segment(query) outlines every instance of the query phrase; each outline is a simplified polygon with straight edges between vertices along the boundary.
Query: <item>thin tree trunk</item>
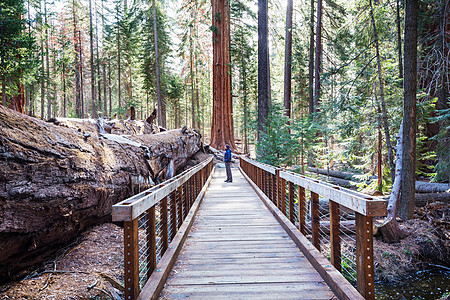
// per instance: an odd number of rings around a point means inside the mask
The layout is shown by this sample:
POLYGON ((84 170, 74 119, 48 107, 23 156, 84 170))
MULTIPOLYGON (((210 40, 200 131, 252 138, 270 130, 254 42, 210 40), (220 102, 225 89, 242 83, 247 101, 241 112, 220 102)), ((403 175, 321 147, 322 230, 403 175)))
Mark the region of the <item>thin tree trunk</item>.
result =
POLYGON ((258 141, 260 141, 266 125, 269 112, 269 94, 270 84, 268 52, 268 0, 259 0, 258 3, 258 133, 257 131, 258 141))
POLYGON ((163 127, 166 128, 165 116, 163 116, 164 109, 162 108, 163 104, 161 97, 160 74, 159 50, 158 44, 157 17, 156 2, 157 1, 153 0, 153 12, 154 34, 155 56, 156 79, 157 91, 158 113, 158 124, 163 127))
POLYGON ((405 4, 405 28, 404 59, 405 63, 404 84, 403 121, 403 155, 402 163, 403 167, 402 174, 402 190, 400 200, 400 217, 405 220, 413 218, 415 199, 415 186, 416 146, 416 100, 417 78, 417 41, 418 37, 417 28, 418 22, 417 18, 418 4, 418 0, 407 0, 405 4))
MULTIPOLYGON (((49 59, 49 43, 47 15, 47 9, 46 0, 44 0, 44 13, 45 33, 45 42, 46 46, 45 51, 46 73, 46 80, 48 81, 50 80, 49 59)), ((47 118, 51 118, 51 101, 49 97, 47 100, 47 118)), ((47 92, 48 90, 48 82, 47 84, 47 92)))
POLYGON ((310 115, 314 113, 314 11, 315 13, 314 4, 314 0, 311 0, 310 17, 310 30, 309 53, 309 83, 308 87, 309 101, 309 113, 310 115))
POLYGON ((194 57, 193 34, 193 29, 194 28, 190 27, 190 40, 189 38, 190 44, 190 71, 191 91, 191 120, 192 126, 194 129, 195 125, 195 104, 194 83, 194 60, 193 55, 194 57))
POLYGON ((121 99, 121 62, 120 39, 120 22, 118 22, 117 29, 117 52, 118 76, 118 104, 119 110, 122 106, 121 99))
POLYGON ((401 28, 400 9, 400 0, 397 0, 396 3, 396 15, 397 35, 397 42, 398 52, 399 66, 398 64, 399 72, 399 78, 403 78, 403 68, 402 53, 402 49, 401 28))
POLYGON ((317 108, 320 98, 320 83, 322 56, 322 17, 323 13, 322 6, 322 0, 317 0, 317 15, 316 38, 315 61, 315 73, 314 80, 315 78, 314 91, 314 97, 313 112, 317 112, 317 108))
POLYGON ((92 118, 96 118, 97 117, 95 101, 95 77, 94 62, 94 58, 93 37, 93 31, 92 10, 92 0, 89 0, 89 17, 90 23, 89 27, 90 41, 90 57, 91 79, 91 100, 92 118))
MULTIPOLYGON (((44 40, 45 36, 41 36, 41 69, 40 73, 41 77, 41 119, 45 118, 44 114, 45 104, 45 69, 44 40)), ((42 1, 40 4, 40 11, 42 14, 42 1)), ((41 27, 44 26, 44 25, 41 18, 40 22, 41 27)))
MULTIPOLYGON (((382 127, 381 122, 379 122, 378 129, 378 139, 377 168, 377 175, 378 177, 377 188, 380 192, 382 189, 382 127)), ((378 114, 380 117, 381 111, 381 109, 378 105, 378 114)))
POLYGON ((67 106, 66 91, 66 78, 65 69, 66 67, 64 62, 63 65, 63 72, 62 76, 63 88, 63 116, 65 119, 66 115, 67 106))
POLYGON ((246 78, 247 74, 246 75, 245 55, 244 34, 242 31, 241 40, 241 47, 242 45, 241 54, 241 72, 242 82, 243 104, 243 110, 244 116, 243 120, 244 124, 244 153, 248 153, 248 119, 249 115, 248 117, 247 88, 247 82, 246 78))
POLYGON ((291 81, 292 59, 292 34, 293 12, 293 0, 288 0, 287 3, 286 24, 285 43, 285 58, 284 81, 284 103, 285 113, 287 117, 291 118, 291 81))
MULTIPOLYGON (((1 73, 2 87, 2 105, 6 107, 7 106, 6 99, 6 79, 4 75, 2 74, 1 73)), ((3 22, 2 6, 0 6, 0 41, 3 41, 4 37, 3 38, 4 33, 3 22)), ((1 63, 2 69, 3 69, 5 65, 5 60, 4 62, 5 56, 5 55, 3 47, 1 47, 1 54, 0 52, 1 59, 1 63)))
POLYGON ((402 185, 402 161, 403 157, 402 154, 403 126, 402 122, 398 135, 396 157, 396 161, 395 174, 392 189, 388 203, 387 211, 387 215, 385 220, 379 228, 384 241, 390 243, 397 242, 403 237, 405 233, 399 227, 396 219, 398 207, 399 198, 402 185))
MULTIPOLYGON (((99 110, 100 112, 102 109, 101 90, 101 86, 100 67, 99 48, 99 44, 98 25, 98 18, 97 1, 94 1, 95 11, 96 34, 96 55, 97 79, 97 91, 99 110)), ((105 113, 103 110, 103 115, 105 115, 105 113)))
POLYGON ((374 17, 373 10, 372 0, 369 0, 370 8, 370 13, 374 34, 374 39, 376 52, 377 62, 377 66, 379 85, 381 106, 382 110, 385 135, 387 151, 388 151, 388 158, 391 174, 391 178, 393 182, 395 178, 395 166, 393 156, 392 148, 390 138, 389 128, 387 116, 383 83, 381 65, 381 60, 379 48, 379 43, 377 31, 374 17))
POLYGON ((112 116, 112 94, 111 77, 111 68, 109 60, 108 62, 108 85, 109 103, 109 118, 113 117, 112 116))
POLYGON ((104 116, 107 117, 109 116, 107 106, 108 106, 107 95, 107 89, 106 70, 106 66, 105 57, 104 46, 105 34, 104 36, 105 28, 104 5, 104 0, 102 0, 102 6, 101 10, 102 18, 102 47, 103 45, 102 53, 102 57, 103 75, 103 79, 104 109, 104 116))
POLYGON ((81 115, 83 119, 85 116, 84 94, 84 90, 83 69, 82 48, 81 35, 81 31, 78 31, 79 39, 79 45, 80 69, 80 84, 81 90, 80 88, 81 102, 81 115))
POLYGON ((78 47, 79 43, 78 44, 77 26, 76 15, 75 4, 76 6, 75 0, 72 1, 73 9, 73 21, 74 27, 73 31, 74 39, 74 62, 75 96, 75 111, 77 118, 81 118, 81 105, 80 84, 81 86, 80 79, 80 72, 79 51, 78 47))

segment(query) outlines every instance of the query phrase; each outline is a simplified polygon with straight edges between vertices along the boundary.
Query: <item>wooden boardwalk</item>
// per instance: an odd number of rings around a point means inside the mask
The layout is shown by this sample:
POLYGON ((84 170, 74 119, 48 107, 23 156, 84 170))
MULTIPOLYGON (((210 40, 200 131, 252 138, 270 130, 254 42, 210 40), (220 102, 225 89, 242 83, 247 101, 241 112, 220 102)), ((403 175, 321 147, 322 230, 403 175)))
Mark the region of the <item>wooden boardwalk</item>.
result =
POLYGON ((195 219, 194 224, 161 294, 162 299, 175 299, 191 297, 193 299, 336 299, 332 292, 256 194, 252 188, 237 169, 233 169, 233 183, 225 183, 225 168, 217 168, 195 219))

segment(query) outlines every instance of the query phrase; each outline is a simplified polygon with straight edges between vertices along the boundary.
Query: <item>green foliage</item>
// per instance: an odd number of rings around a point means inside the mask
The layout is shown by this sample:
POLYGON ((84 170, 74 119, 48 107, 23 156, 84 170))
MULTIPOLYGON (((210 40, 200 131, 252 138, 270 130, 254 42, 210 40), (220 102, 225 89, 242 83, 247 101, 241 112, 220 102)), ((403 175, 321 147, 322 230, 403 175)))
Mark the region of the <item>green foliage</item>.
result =
POLYGON ((0 65, 0 81, 6 85, 6 90, 7 98, 17 95, 19 85, 24 83, 24 73, 29 69, 33 70, 35 63, 33 56, 34 48, 34 38, 25 32, 26 24, 26 20, 21 17, 26 13, 23 0, 2 0, 0 4, 0 56, 1 60, 0 65))
POLYGON ((218 31, 218 27, 216 27, 213 23, 209 28, 213 33, 217 33, 218 31))
POLYGON ((257 160, 274 166, 291 165, 296 159, 299 149, 299 144, 295 138, 295 136, 290 134, 288 124, 287 126, 288 119, 283 112, 283 108, 280 104, 273 103, 270 107, 265 132, 261 134, 261 138, 257 145, 257 160))
MULTIPOLYGON (((435 136, 432 139, 438 142, 436 153, 438 157, 438 161, 435 167, 436 176, 432 179, 435 181, 441 181, 450 180, 450 108, 439 110, 438 112, 438 116, 432 119, 435 122, 440 123, 441 127, 440 132, 435 136)), ((450 101, 448 101, 448 106, 450 107, 450 101)))

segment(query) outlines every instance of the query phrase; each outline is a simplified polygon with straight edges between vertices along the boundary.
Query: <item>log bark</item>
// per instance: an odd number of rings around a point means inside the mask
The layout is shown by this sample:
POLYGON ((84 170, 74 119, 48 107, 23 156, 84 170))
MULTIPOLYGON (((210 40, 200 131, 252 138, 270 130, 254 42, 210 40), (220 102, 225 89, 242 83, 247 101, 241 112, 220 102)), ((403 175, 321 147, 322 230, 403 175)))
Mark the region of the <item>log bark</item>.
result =
POLYGON ((416 181, 415 184, 415 191, 418 193, 449 193, 450 191, 450 183, 438 183, 426 182, 416 181))
POLYGON ((231 94, 231 78, 230 55, 229 49, 230 47, 230 29, 229 0, 212 0, 212 28, 214 29, 212 33, 213 45, 213 106, 211 128, 211 140, 210 144, 214 147, 221 149, 225 148, 226 144, 230 145, 232 150, 237 150, 234 142, 233 115, 233 106, 231 94))
POLYGON ((415 206, 418 207, 423 207, 431 203, 436 202, 442 202, 448 204, 450 204, 450 193, 416 193, 415 196, 415 206))
POLYGON ((0 254, 0 281, 7 280, 25 268, 40 262, 59 246, 71 240, 87 227, 110 218, 112 205, 148 187, 152 182, 160 179, 171 161, 175 170, 182 168, 191 156, 201 148, 200 134, 187 129, 168 131, 164 133, 122 136, 110 134, 98 134, 94 132, 80 132, 76 129, 49 123, 0 107, 0 254))
MULTIPOLYGON (((361 181, 355 177, 357 174, 346 172, 334 170, 328 170, 309 167, 308 170, 313 173, 317 173, 321 175, 327 175, 332 182, 344 186, 355 186, 356 182, 361 181)), ((415 181, 415 189, 416 193, 443 193, 450 192, 450 183, 441 183, 429 182, 415 181)), ((369 179, 374 180, 378 179, 378 176, 370 176, 369 179)))

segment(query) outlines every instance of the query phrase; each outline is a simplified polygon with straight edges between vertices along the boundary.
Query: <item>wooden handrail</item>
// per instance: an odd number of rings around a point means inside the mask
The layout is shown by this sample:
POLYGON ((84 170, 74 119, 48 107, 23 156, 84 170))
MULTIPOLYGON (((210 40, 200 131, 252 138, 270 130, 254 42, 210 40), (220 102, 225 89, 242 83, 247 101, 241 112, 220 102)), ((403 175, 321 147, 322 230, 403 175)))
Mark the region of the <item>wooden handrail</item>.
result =
POLYGON ((187 170, 173 178, 141 193, 127 199, 113 206, 112 213, 112 221, 124 221, 124 270, 125 300, 134 300, 139 296, 141 289, 140 279, 143 278, 143 284, 152 276, 157 264, 157 260, 163 258, 166 251, 170 252, 169 245, 177 236, 182 223, 189 217, 189 225, 192 225, 192 215, 189 211, 196 200, 201 199, 213 169, 213 159, 211 157, 198 165, 187 170))
POLYGON ((189 169, 169 180, 169 182, 164 182, 153 187, 116 204, 112 208, 112 221, 130 221, 135 219, 143 213, 160 202, 165 197, 181 186, 200 170, 202 169, 211 162, 213 158, 209 157, 208 159, 197 165, 189 169))
POLYGON ((331 263, 337 270, 341 272, 341 252, 339 231, 340 225, 339 207, 342 206, 355 212, 356 238, 356 257, 357 289, 365 299, 374 299, 374 275, 373 252, 373 223, 372 218, 376 216, 385 216, 387 212, 387 201, 376 197, 372 197, 347 189, 278 168, 257 162, 241 155, 240 160, 240 168, 273 203, 293 225, 295 220, 294 196, 296 184, 298 188, 298 229, 304 236, 306 227, 305 212, 305 190, 309 190, 311 194, 311 214, 312 244, 320 251, 321 232, 320 227, 319 204, 319 196, 329 199, 330 219, 330 233, 331 263), (286 208, 286 198, 289 204, 286 208))

